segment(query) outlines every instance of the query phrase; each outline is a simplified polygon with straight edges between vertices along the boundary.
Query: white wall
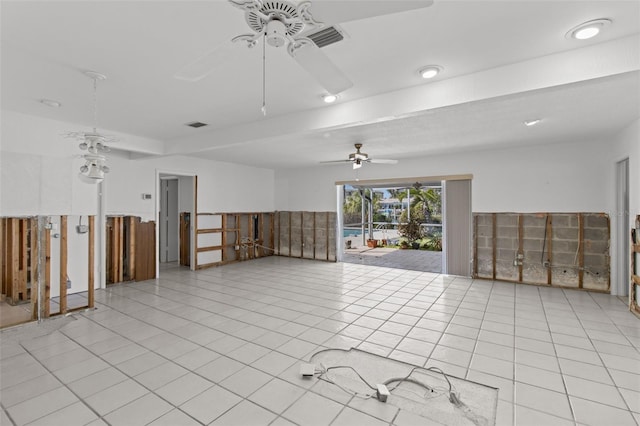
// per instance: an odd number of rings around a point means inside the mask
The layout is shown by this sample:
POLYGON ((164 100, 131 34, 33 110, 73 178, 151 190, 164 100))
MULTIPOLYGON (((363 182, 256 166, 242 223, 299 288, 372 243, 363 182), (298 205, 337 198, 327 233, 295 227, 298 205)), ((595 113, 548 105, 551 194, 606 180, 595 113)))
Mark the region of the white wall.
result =
POLYGON ((472 208, 474 212, 549 212, 608 211, 611 207, 605 195, 610 189, 613 177, 603 162, 610 150, 609 146, 600 142, 580 142, 508 149, 479 151, 401 160, 397 165, 365 164, 357 173, 347 164, 332 166, 320 166, 308 169, 282 170, 276 172, 276 210, 335 210, 335 181, 339 180, 399 178, 443 175, 472 174, 472 208))
MULTIPOLYGON (((472 211, 477 212, 605 212, 611 217, 611 291, 616 295, 628 283, 626 275, 616 270, 617 257, 628 253, 617 253, 616 222, 616 188, 615 171, 617 162, 628 157, 630 172, 630 214, 632 220, 640 211, 640 119, 618 133, 598 141, 561 143, 540 146, 470 152, 403 160, 396 165, 366 165, 357 173, 360 180, 443 175, 472 174, 472 211)), ((336 200, 334 183, 338 180, 354 180, 357 174, 346 164, 327 167, 318 166, 310 169, 283 170, 276 172, 276 210, 335 210, 336 200)))
POLYGON ((153 220, 157 196, 156 187, 156 170, 167 174, 190 175, 197 174, 198 212, 233 212, 256 211, 272 211, 274 207, 273 197, 274 191, 274 171, 184 156, 154 157, 139 159, 130 159, 123 156, 111 156, 109 160, 111 171, 105 180, 107 214, 122 214, 139 216, 146 220, 153 220), (153 200, 143 200, 141 193, 152 193, 153 200))
POLYGON ((97 196, 96 187, 81 182, 76 177, 78 169, 83 161, 73 156, 78 152, 77 142, 63 137, 64 133, 77 129, 75 125, 37 118, 11 112, 3 111, 0 138, 0 216, 16 216, 35 215, 40 213, 55 214, 95 214, 97 207, 97 196))
MULTIPOLYGON (((70 230, 74 230, 79 215, 99 215, 99 186, 80 182, 77 171, 84 161, 78 157, 78 142, 62 136, 71 131, 81 131, 82 127, 75 124, 40 118, 10 111, 1 110, 2 123, 0 137, 0 216, 69 215, 70 230)), ((198 176, 198 212, 213 212, 274 211, 274 171, 183 156, 140 158, 136 155, 115 151, 108 154, 108 164, 111 170, 104 181, 104 213, 141 216, 143 220, 153 220, 156 213, 158 172, 198 176), (142 193, 152 193, 152 200, 142 200, 142 193)), ((75 236, 69 246, 69 266, 74 292, 86 277, 80 272, 73 272, 76 263, 72 259, 79 259, 77 265, 82 266, 86 258, 86 246, 74 243, 75 236)), ((160 142, 134 136, 119 134, 123 141, 138 146, 157 146, 160 142)), ((105 267, 100 255, 101 239, 96 235, 96 268, 105 267)), ((96 273, 98 287, 103 273, 96 273)), ((52 269, 52 277, 56 277, 53 286, 57 287, 57 277, 52 269)), ((99 219, 96 224, 100 233, 99 219)))
MULTIPOLYGON (((98 210, 98 186, 81 182, 77 175, 83 160, 76 156, 82 152, 77 148, 78 142, 63 136, 66 132, 83 130, 76 124, 40 118, 10 111, 2 110, 2 126, 0 136, 0 216, 96 214, 98 210)), ((156 170, 198 175, 198 210, 202 212, 226 211, 270 211, 274 209, 274 174, 272 170, 256 168, 183 156, 135 158, 127 153, 114 151, 108 155, 111 170, 104 182, 107 214, 127 214, 141 216, 145 220, 153 220, 155 212, 155 200, 142 200, 141 193, 150 193, 156 198, 156 170)), ((150 143, 148 140, 132 135, 119 135, 129 142, 150 143)))
POLYGON ((180 176, 178 182, 179 208, 178 206, 179 213, 183 212, 187 212, 192 213, 194 200, 194 178, 190 177, 180 176))

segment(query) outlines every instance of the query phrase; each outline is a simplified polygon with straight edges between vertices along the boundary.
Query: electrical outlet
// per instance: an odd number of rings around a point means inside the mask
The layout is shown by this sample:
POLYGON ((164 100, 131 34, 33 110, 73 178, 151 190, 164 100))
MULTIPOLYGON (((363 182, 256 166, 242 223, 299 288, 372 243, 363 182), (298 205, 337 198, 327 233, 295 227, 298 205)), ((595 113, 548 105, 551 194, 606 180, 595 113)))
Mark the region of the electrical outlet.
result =
POLYGON ((77 225, 76 228, 78 234, 83 234, 88 232, 89 231, 89 227, 86 225, 77 225))
POLYGON ((72 285, 72 283, 70 279, 67 279, 66 284, 66 289, 71 289, 72 285))
POLYGON ((546 260, 548 261, 544 261, 543 263, 543 267, 546 268, 550 268, 551 264, 550 266, 550 261, 546 260))

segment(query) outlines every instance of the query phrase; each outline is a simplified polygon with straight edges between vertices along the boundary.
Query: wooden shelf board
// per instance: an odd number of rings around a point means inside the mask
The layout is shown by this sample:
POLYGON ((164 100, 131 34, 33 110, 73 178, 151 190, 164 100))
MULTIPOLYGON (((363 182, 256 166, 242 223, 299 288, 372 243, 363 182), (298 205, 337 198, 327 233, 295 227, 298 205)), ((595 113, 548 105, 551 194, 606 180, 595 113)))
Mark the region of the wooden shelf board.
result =
POLYGON ((223 231, 221 228, 209 228, 205 229, 198 229, 197 232, 199 234, 215 233, 219 233, 223 231))
POLYGON ((222 246, 210 246, 206 247, 201 247, 196 250, 198 253, 203 252, 213 251, 222 249, 222 246))

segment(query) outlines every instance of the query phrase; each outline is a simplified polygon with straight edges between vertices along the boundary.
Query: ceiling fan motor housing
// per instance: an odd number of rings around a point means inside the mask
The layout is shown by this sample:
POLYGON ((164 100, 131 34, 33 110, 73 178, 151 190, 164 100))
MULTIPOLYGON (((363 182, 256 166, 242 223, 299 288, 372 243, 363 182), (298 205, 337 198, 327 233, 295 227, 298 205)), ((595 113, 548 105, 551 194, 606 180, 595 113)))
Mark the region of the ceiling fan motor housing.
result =
POLYGON ((284 45, 287 40, 285 35, 287 30, 286 25, 282 22, 276 19, 272 19, 267 23, 266 28, 266 40, 269 45, 276 47, 280 47, 284 45))

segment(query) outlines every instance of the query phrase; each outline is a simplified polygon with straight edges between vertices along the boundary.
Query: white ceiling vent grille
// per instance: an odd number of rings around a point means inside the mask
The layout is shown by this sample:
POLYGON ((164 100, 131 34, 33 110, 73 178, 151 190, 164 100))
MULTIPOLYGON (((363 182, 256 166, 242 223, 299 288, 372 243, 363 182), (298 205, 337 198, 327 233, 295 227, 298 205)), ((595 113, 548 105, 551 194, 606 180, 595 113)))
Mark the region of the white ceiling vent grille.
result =
POLYGON ((202 127, 207 126, 207 124, 202 122, 194 121, 195 122, 186 123, 186 125, 194 128, 198 128, 202 127))
POLYGON ((342 41, 345 37, 343 30, 336 26, 329 26, 331 27, 324 28, 314 33, 311 33, 305 36, 314 42, 320 48, 342 41))

